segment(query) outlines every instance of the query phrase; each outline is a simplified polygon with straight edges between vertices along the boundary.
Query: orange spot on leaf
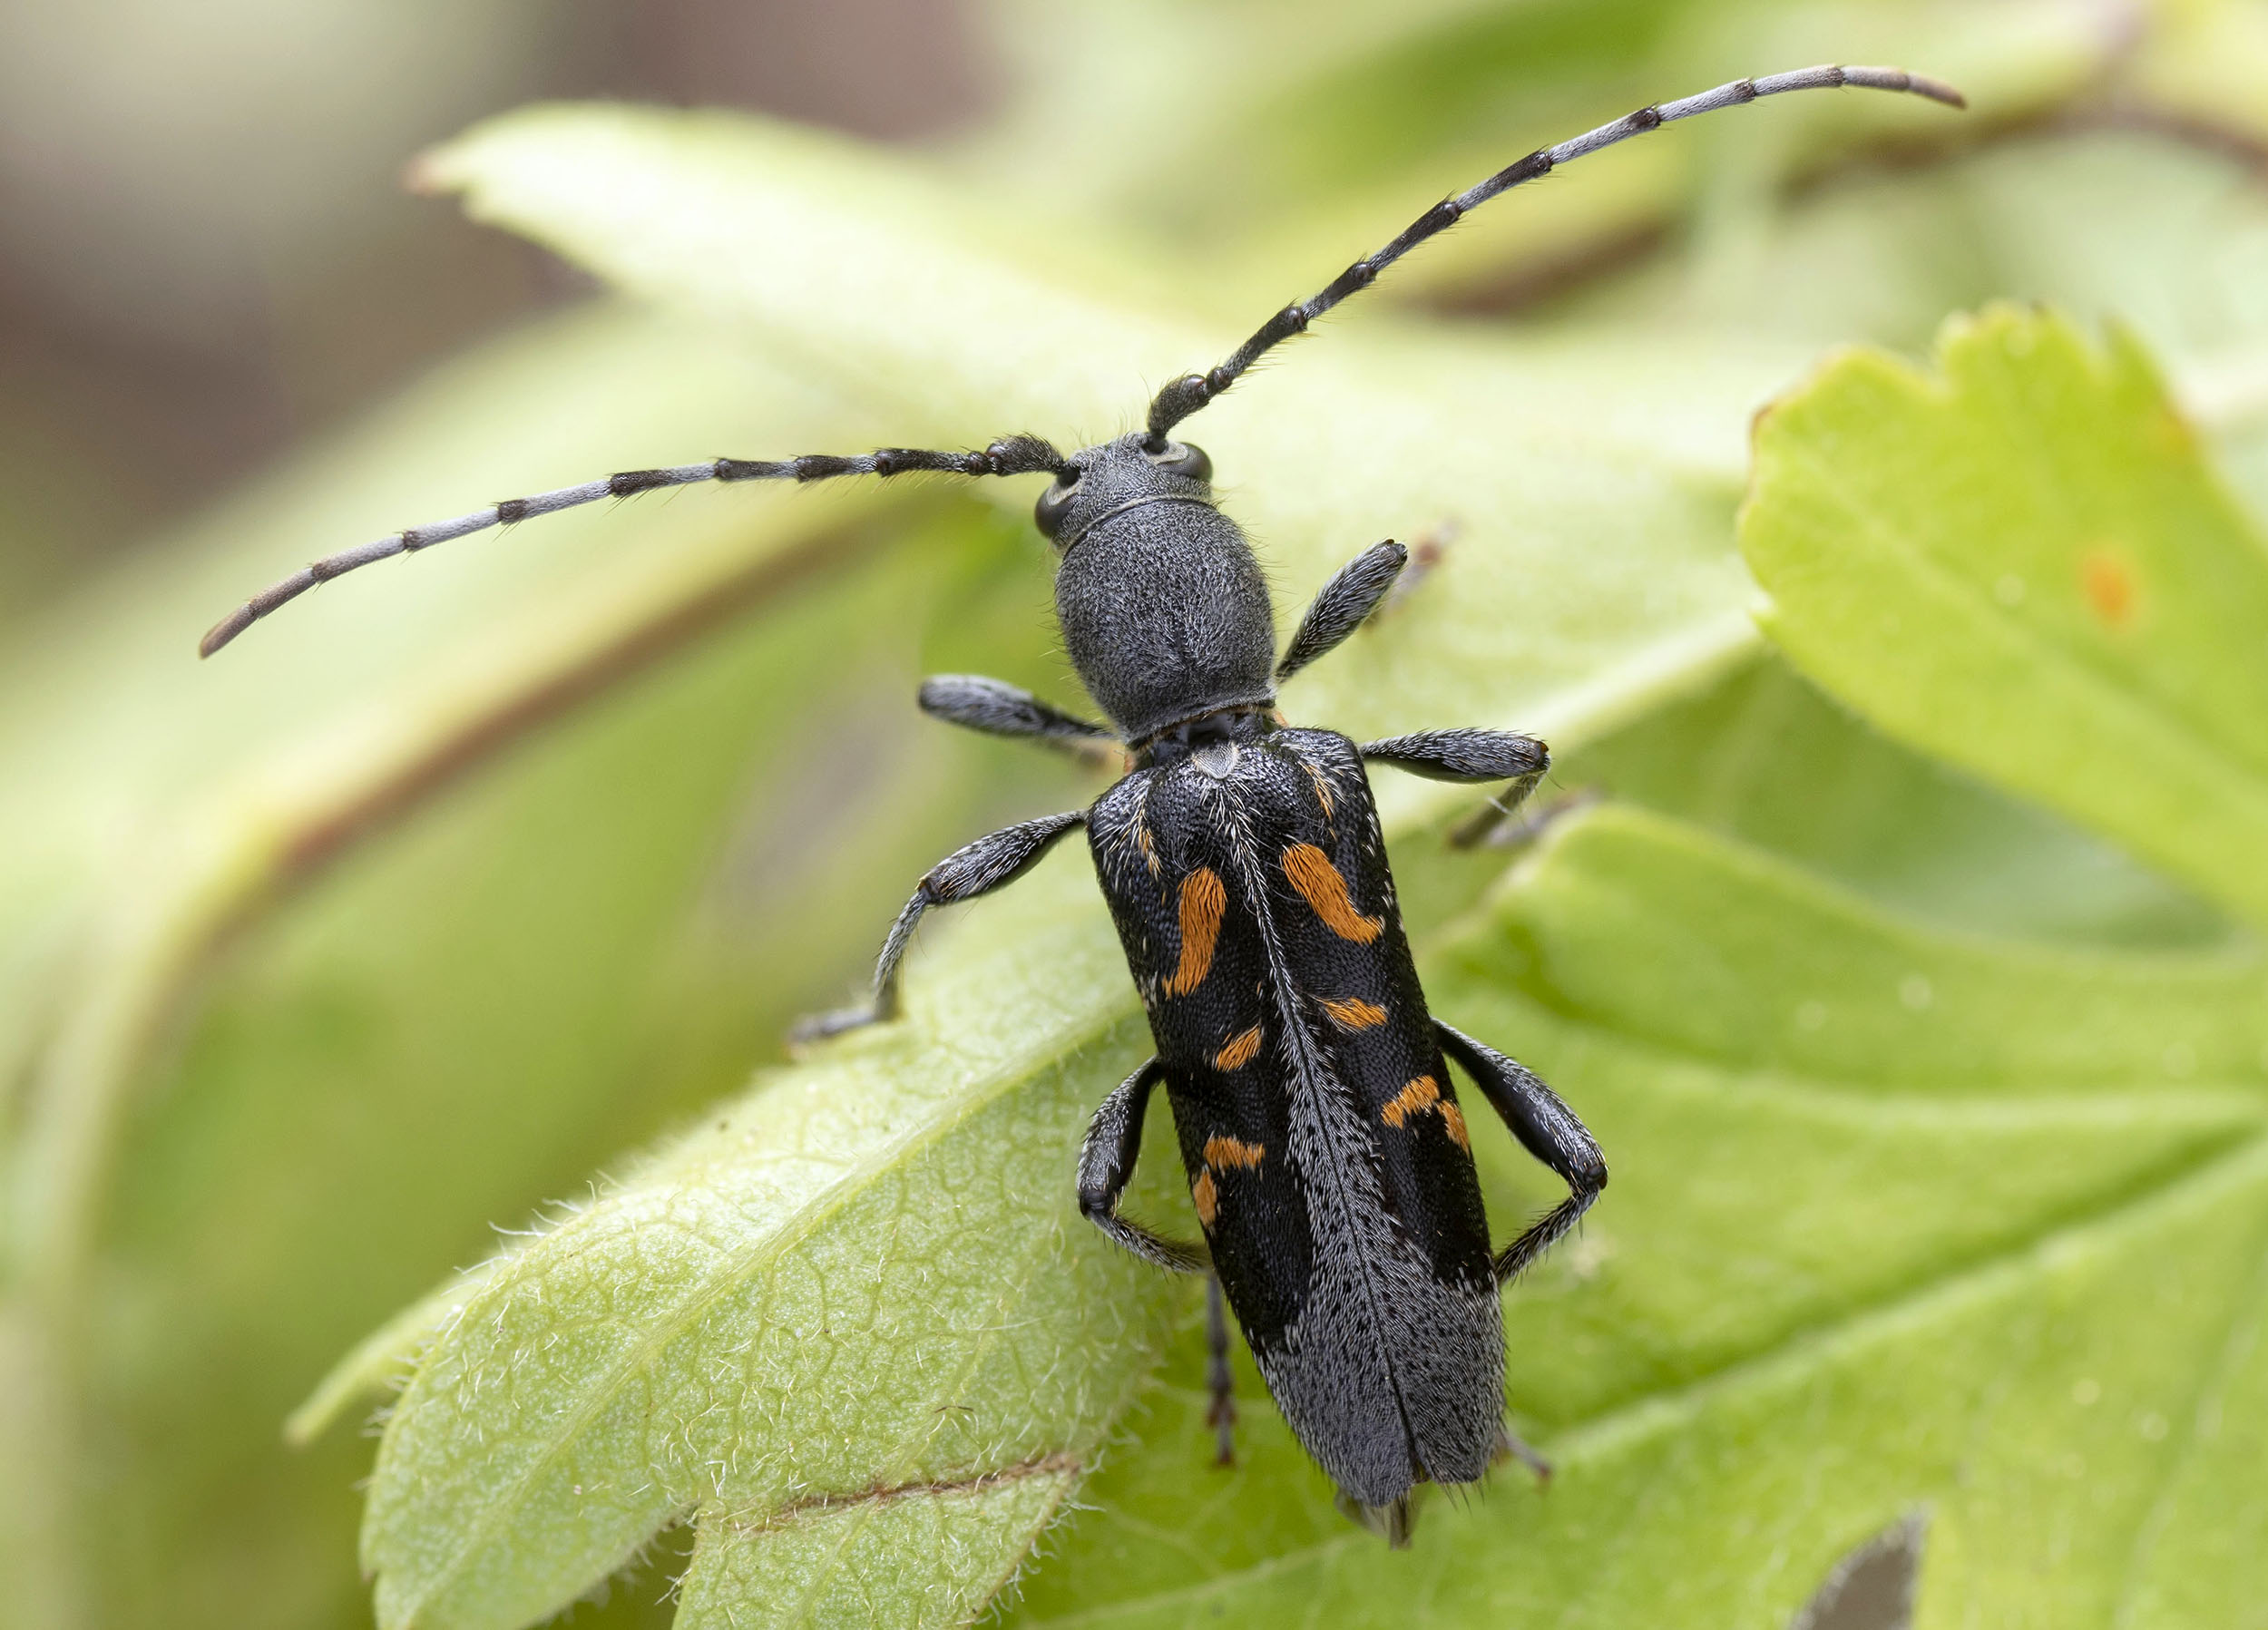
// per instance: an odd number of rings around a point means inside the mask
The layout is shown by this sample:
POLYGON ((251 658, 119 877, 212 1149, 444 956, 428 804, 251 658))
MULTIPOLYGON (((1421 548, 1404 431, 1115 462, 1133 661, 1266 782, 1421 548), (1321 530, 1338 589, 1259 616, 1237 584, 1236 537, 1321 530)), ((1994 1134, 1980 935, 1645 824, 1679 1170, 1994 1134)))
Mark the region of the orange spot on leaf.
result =
POLYGON ((2085 597, 2099 620, 2113 630, 2126 627, 2133 619, 2139 595, 2139 585, 2133 569, 2113 551, 2097 548, 2083 557, 2079 564, 2080 583, 2085 597))

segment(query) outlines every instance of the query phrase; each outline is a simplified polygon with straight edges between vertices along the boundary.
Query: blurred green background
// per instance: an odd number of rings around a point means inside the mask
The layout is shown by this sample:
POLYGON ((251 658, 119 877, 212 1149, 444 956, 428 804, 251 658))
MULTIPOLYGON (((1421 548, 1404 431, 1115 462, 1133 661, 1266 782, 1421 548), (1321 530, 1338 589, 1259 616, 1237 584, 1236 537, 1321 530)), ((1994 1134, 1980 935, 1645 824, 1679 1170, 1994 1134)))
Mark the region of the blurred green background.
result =
MULTIPOLYGON (((848 991, 913 876, 986 826, 1091 795, 1089 774, 924 725, 910 705, 921 672, 984 670, 1076 703, 1053 647, 1044 556, 1012 504, 953 489, 709 494, 593 511, 367 573, 200 668, 193 641, 211 617, 303 560, 406 523, 620 466, 921 439, 974 444, 1022 424, 969 420, 951 390, 887 392, 833 356, 829 334, 748 335, 687 299, 619 299, 563 261, 397 184, 418 151, 485 114, 552 96, 728 106, 856 139, 845 151, 967 192, 971 237, 1015 219, 1014 253, 1119 305, 1230 337, 1510 156, 1643 102, 1813 60, 1893 61, 1962 83, 1975 111, 1942 122, 1851 97, 1813 118, 1729 118, 1597 160, 1476 221, 1378 290, 1369 319, 1445 360, 1475 334, 1549 348, 1611 339, 1651 390, 1587 388, 1596 353, 1569 363, 1565 414, 1662 449, 1682 484, 1632 522, 1688 525, 1729 572, 1746 414, 1844 341, 1921 352, 1944 316, 2008 296, 2133 325, 2256 513, 2268 484, 2268 6, 2237 0, 1420 0, 1405 5, 576 0, 574 4, 95 0, 0 14, 0 1131, 7 1144, 0 1395, 0 1621, 29 1626, 363 1625, 371 1611, 354 1558, 367 1439, 285 1448, 280 1422, 344 1351, 433 1284, 778 1058, 787 1020, 848 991)), ((1865 896, 1972 930, 2131 947, 2220 946, 2230 932, 2210 908, 2103 844, 1865 737, 1774 660, 1743 650, 1598 734, 1578 777, 1804 864, 1865 896), (1813 755, 1748 768, 1696 748, 1794 743, 1813 755)), ((1481 886, 1436 847, 1409 863, 1415 909, 1444 916, 1481 886)), ((575 1623, 660 1617, 667 1557, 575 1623)), ((1464 519, 1453 491, 1403 530, 1464 519)))

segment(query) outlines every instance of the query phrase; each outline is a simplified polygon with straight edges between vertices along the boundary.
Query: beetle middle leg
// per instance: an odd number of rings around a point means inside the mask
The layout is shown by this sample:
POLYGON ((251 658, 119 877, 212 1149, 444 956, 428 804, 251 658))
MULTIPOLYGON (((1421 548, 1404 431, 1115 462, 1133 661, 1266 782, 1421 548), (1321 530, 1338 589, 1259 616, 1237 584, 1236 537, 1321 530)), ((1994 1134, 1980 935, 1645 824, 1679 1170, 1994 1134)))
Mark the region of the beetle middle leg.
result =
POLYGON ((1082 1147, 1078 1172, 1078 1194, 1081 1212, 1125 1250, 1152 1264, 1177 1272, 1205 1272, 1210 1264, 1205 1246, 1168 1240, 1119 1215, 1117 1208, 1136 1166, 1149 1097, 1164 1074, 1162 1064, 1152 1057, 1109 1095, 1095 1113, 1082 1147))
POLYGON ((1056 842, 1086 822, 1086 811, 1075 811, 1027 822, 990 834, 959 849, 930 869, 890 929, 877 963, 873 1000, 869 1004, 806 1019, 790 1034, 798 1042, 819 1039, 898 1016, 898 968, 918 921, 929 908, 969 900, 1015 881, 1037 863, 1056 842))
POLYGON ((1554 1470, 1552 1463, 1516 1434, 1500 1425, 1495 1449, 1491 1456, 1491 1463, 1500 1464, 1508 1459, 1518 1459, 1534 1475, 1540 1483, 1549 1483, 1554 1470))
POLYGON ((1490 802, 1478 819, 1461 824, 1449 835, 1452 847, 1468 847, 1481 841, 1525 802, 1550 768, 1550 753, 1543 741, 1513 732, 1474 728, 1455 728, 1421 732, 1364 743, 1359 749, 1365 762, 1383 763, 1428 779, 1461 782, 1508 781, 1510 785, 1490 802))
POLYGON ((1571 1195, 1495 1255, 1493 1271, 1500 1284, 1513 1278, 1576 1223, 1606 1186, 1608 1172, 1598 1146, 1573 1111, 1536 1076, 1516 1061, 1436 1020, 1434 1027, 1444 1050, 1463 1068, 1526 1150, 1568 1182, 1571 1195))

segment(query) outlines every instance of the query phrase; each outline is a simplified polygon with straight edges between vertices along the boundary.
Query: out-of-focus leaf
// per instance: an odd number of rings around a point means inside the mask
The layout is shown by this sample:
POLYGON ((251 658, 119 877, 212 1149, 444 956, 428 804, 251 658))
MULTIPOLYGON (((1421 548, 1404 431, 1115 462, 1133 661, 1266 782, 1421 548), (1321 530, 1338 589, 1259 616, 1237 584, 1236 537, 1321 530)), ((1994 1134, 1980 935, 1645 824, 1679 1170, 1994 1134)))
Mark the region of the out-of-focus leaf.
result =
POLYGON ((1984 1084, 2061 1090, 2110 1082, 2165 1084, 2251 1076, 2268 1069, 2268 972, 2256 946, 2142 958, 2094 950, 1960 938, 1854 904, 1784 864, 1753 854, 1720 854, 1689 829, 1651 827, 1628 815, 1587 825, 1573 861, 1527 880, 1520 893, 1520 924, 1538 968, 1549 969, 1549 1002, 1565 1015, 1697 1059, 1733 1059, 1790 1074, 1958 1093, 1984 1084), (1791 955, 1793 945, 1833 946, 1834 954, 1791 955), (1676 1031, 1649 1030, 1661 1015, 1675 1016, 1676 1031))
POLYGON ((1579 181, 1534 189, 1478 217, 1393 272, 1384 300, 1471 298, 1650 236, 1730 182, 1754 191, 1889 140, 1962 141, 1965 130, 2034 115, 2081 92, 2112 65, 2134 24, 2086 0, 2028 0, 1983 7, 1950 0, 1896 5, 1786 0, 1728 6, 1707 0, 1561 0, 1510 5, 1445 0, 1390 7, 1317 7, 1266 0, 1259 4, 1000 7, 999 37, 1027 57, 1020 97, 1001 126, 974 142, 967 164, 1024 184, 1036 209, 1123 232, 1135 220, 1202 255, 1191 276, 1220 320, 1276 308, 1386 239, 1434 199, 1472 184, 1524 153, 1647 105, 1740 77, 1824 62, 1895 63, 1960 83, 1975 111, 1959 122, 1878 96, 1803 97, 1586 161, 1579 181))
POLYGON ((2268 208, 2257 166, 2206 141, 2162 131, 2081 125, 2068 130, 2016 134, 1935 164, 1856 171, 1679 254, 1661 256, 1559 301, 1552 315, 1588 323, 1716 327, 1786 336, 1820 346, 1862 338, 1905 349, 1926 349, 1946 313, 2000 299, 2047 302, 2086 322, 2115 319, 2134 328, 2167 366, 2186 404, 2211 427, 2258 419, 2268 402, 2268 208))
POLYGON ((1756 488, 1742 528, 1746 555, 1773 600, 1765 625, 1796 666, 1894 735, 2086 823, 2254 922, 2268 922, 2268 876, 2256 863, 2268 840, 2268 672, 2260 636, 2268 624, 2268 546, 2217 480, 2136 346, 2118 336, 2098 352, 2065 322, 2003 309, 1948 331, 1935 377, 1874 353, 1852 355, 1773 410, 1758 426, 1756 488))
POLYGON ((1635 801, 1788 860, 1894 912, 1999 939, 2209 952, 2226 950, 2227 917, 2102 840, 2037 806, 2019 802, 1888 738, 1813 689, 1775 656, 1766 656, 1562 762, 1558 783, 1635 801))
POLYGON ((2184 4, 2161 5, 2124 76, 2132 91, 2155 106, 2204 124, 2215 125, 2259 142, 2268 142, 2268 9, 2254 0, 2185 0, 2184 4))

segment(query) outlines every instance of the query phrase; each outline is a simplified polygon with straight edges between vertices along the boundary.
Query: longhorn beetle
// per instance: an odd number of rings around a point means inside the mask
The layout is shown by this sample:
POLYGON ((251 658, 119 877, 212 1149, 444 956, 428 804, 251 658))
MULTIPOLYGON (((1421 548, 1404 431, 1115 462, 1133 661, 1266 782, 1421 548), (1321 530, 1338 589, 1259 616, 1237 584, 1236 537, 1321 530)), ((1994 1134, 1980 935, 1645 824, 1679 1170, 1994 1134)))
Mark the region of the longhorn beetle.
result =
POLYGON ((897 1015, 899 963, 922 915, 1009 883, 1081 826, 1150 1024, 1158 1052, 1109 1095, 1094 1118, 1077 1169, 1080 1209, 1124 1249, 1165 1269, 1209 1274, 1214 1419, 1228 1452, 1224 1293, 1281 1412, 1357 1518, 1405 1545, 1413 1485, 1475 1483, 1501 1451, 1543 1465, 1505 1431, 1501 1288, 1574 1225, 1607 1184, 1602 1154, 1572 1111, 1514 1059, 1429 1016, 1403 927, 1364 766, 1372 761, 1453 783, 1508 782, 1507 808, 1532 788, 1550 762, 1541 741, 1477 727, 1423 731, 1360 745, 1329 730, 1287 727, 1275 713, 1276 685, 1341 644, 1382 601, 1407 559, 1391 540, 1366 550, 1322 588, 1279 659, 1268 588, 1245 535, 1214 502, 1208 455, 1172 434, 1261 358, 1474 209, 1575 159, 1667 122, 1782 93, 1855 85, 1966 105, 1951 86, 1892 68, 1821 66, 1726 85, 1636 112, 1519 161, 1428 210, 1389 243, 1271 318, 1217 367, 1164 386, 1139 431, 1067 455, 1035 435, 1006 436, 979 453, 886 448, 864 455, 715 462, 629 472, 398 532, 318 561, 254 597, 205 635, 206 656, 310 587, 377 560, 595 501, 696 483, 934 473, 976 476, 1051 475, 1033 518, 1058 552, 1057 613, 1070 661, 1111 727, 1072 717, 996 679, 954 675, 924 683, 921 708, 973 730, 1080 749, 1122 743, 1132 767, 1089 808, 1029 821, 972 842, 930 870, 886 935, 870 1005, 807 1021, 803 1035, 827 1035, 897 1015), (1524 1147, 1569 1184, 1569 1196, 1493 1254, 1464 1119, 1447 1066, 1453 1058, 1524 1147), (1166 1086, 1205 1244, 1173 1242, 1119 1214, 1152 1091, 1166 1086))

